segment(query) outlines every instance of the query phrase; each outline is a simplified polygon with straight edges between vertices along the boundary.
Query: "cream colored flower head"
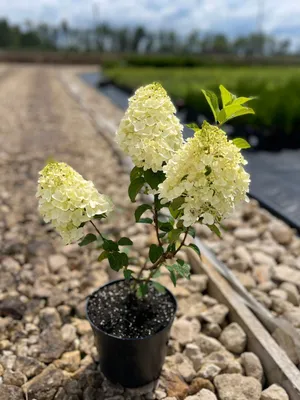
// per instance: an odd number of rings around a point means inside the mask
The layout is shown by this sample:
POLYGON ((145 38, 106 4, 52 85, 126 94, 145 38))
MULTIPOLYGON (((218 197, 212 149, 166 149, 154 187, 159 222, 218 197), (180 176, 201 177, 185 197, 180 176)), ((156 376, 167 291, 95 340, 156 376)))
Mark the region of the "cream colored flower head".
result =
POLYGON ((37 196, 39 200, 39 210, 45 222, 52 222, 52 224, 62 237, 65 244, 69 244, 82 238, 84 234, 82 224, 90 220, 96 216, 110 213, 113 208, 112 203, 109 198, 99 193, 96 189, 91 181, 86 181, 83 177, 67 164, 60 162, 50 162, 39 173, 37 196))
POLYGON ((219 224, 222 219, 230 214, 238 203, 247 199, 246 193, 249 189, 250 177, 243 167, 247 162, 242 155, 239 148, 228 139, 225 132, 216 127, 204 122, 201 129, 196 131, 194 137, 189 139, 182 149, 181 148, 163 169, 166 175, 165 181, 159 185, 160 198, 165 203, 183 195, 185 200, 181 208, 184 212, 183 219, 185 226, 189 226, 198 221, 207 225, 219 224))
POLYGON ((144 170, 151 169, 155 172, 162 169, 162 165, 167 162, 173 157, 175 152, 182 146, 183 142, 182 133, 183 127, 180 123, 179 119, 174 115, 176 110, 167 93, 159 83, 155 83, 139 88, 129 100, 129 106, 121 122, 116 134, 117 141, 123 151, 132 158, 134 164, 139 167, 143 167, 144 170))

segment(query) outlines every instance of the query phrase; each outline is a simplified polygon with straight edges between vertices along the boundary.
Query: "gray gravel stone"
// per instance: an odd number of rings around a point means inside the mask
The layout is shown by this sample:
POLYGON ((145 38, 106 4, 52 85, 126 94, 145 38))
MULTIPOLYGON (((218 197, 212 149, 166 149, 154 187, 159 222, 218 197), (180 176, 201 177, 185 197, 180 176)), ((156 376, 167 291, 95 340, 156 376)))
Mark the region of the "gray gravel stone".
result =
POLYGON ((263 379, 263 369, 261 363, 259 359, 254 353, 250 352, 246 352, 241 355, 241 363, 244 369, 247 376, 250 376, 255 378, 262 383, 263 379))
POLYGON ((221 334, 219 339, 221 343, 225 346, 226 349, 233 352, 233 353, 240 354, 244 351, 247 343, 247 337, 244 331, 243 330, 237 323, 233 322, 224 329, 221 334))
POLYGON ((0 384, 0 400, 24 400, 24 397, 22 389, 20 387, 9 385, 4 384, 0 384))

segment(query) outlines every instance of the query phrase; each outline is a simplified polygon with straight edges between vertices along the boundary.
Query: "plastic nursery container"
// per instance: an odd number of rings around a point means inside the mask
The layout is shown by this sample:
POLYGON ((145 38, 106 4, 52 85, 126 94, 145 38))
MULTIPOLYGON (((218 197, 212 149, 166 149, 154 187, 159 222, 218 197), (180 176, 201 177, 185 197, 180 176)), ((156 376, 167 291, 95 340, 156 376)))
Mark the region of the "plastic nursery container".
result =
MULTIPOLYGON (((106 377, 113 383, 117 383, 125 387, 132 388, 143 386, 157 379, 160 375, 167 351, 167 347, 170 331, 177 309, 177 303, 175 297, 167 288, 166 290, 174 304, 174 314, 165 328, 155 334, 142 338, 137 339, 127 338, 120 338, 105 332, 93 324, 89 316, 89 297, 87 298, 86 309, 87 318, 91 325, 93 330, 96 345, 99 355, 99 359, 101 370, 106 377)), ((124 279, 122 279, 110 282, 96 290, 94 293, 109 285, 112 285, 124 279)))

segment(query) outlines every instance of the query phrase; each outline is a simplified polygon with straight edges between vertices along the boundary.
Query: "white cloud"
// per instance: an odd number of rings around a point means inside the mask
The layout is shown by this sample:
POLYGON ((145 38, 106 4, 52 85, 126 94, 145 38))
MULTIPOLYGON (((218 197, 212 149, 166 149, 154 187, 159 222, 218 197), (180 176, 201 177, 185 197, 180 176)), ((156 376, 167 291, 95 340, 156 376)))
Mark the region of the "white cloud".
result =
POLYGON ((262 15, 263 25, 266 32, 277 34, 281 37, 288 36, 291 40, 296 32, 300 33, 300 1, 287 0, 233 0, 110 0, 31 0, 31 4, 22 0, 0 0, 0 15, 7 17, 11 22, 23 22, 26 18, 35 21, 43 21, 51 23, 57 23, 66 18, 71 24, 89 25, 96 20, 110 22, 117 25, 133 25, 142 24, 153 30, 163 28, 174 29, 179 33, 186 33, 194 29, 205 31, 224 32, 234 36, 238 34, 254 32, 258 25, 258 17, 262 15))

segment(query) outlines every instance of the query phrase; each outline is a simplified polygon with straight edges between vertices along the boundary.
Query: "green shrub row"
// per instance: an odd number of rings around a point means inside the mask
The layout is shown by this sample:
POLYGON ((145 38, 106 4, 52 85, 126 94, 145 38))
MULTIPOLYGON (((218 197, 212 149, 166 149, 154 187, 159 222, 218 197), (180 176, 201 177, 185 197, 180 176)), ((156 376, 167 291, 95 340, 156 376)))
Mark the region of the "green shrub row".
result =
POLYGON ((238 95, 251 96, 258 96, 252 105, 256 111, 255 115, 240 118, 233 122, 235 126, 242 126, 246 124, 262 132, 266 135, 294 135, 300 140, 300 68, 294 67, 263 67, 217 68, 197 68, 191 69, 185 68, 141 68, 128 67, 124 68, 113 68, 105 69, 105 74, 118 84, 134 90, 141 85, 157 81, 161 82, 175 100, 182 100, 185 105, 209 118, 211 113, 200 89, 208 89, 218 92, 218 86, 219 82, 226 86, 230 91, 238 95))
POLYGON ((102 64, 103 68, 108 68, 124 66, 141 67, 145 68, 149 67, 166 68, 171 68, 186 67, 191 68, 195 67, 216 66, 250 66, 248 65, 265 66, 273 65, 277 66, 289 64, 290 65, 300 65, 300 57, 294 56, 274 56, 270 57, 256 56, 244 56, 242 57, 230 54, 226 55, 216 54, 190 55, 178 54, 179 55, 161 54, 144 55, 142 54, 120 54, 113 57, 108 57, 103 59, 102 64))

